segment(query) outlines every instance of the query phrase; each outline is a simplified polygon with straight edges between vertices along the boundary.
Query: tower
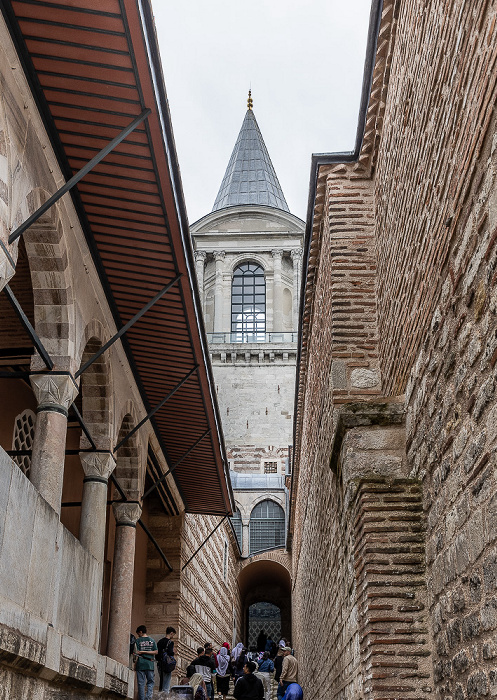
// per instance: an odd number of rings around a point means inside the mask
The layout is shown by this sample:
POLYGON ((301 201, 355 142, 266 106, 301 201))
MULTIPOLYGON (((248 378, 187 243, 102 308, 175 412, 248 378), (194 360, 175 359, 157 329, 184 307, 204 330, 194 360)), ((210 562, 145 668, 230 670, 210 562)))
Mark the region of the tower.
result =
POLYGON ((253 111, 249 92, 248 108, 211 213, 192 225, 197 273, 234 491, 238 510, 233 521, 238 532, 243 557, 267 549, 285 546, 288 491, 285 482, 289 474, 295 378, 300 275, 304 223, 290 212, 253 111))

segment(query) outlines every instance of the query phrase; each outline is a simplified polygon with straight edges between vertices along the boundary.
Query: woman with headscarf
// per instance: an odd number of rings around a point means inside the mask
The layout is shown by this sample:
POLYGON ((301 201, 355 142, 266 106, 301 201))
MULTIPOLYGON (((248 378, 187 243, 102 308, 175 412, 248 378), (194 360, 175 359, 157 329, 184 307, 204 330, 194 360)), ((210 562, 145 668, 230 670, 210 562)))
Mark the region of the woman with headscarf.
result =
POLYGON ((195 673, 189 680, 189 685, 193 688, 194 700, 208 700, 207 692, 203 677, 201 673, 195 673))
POLYGON ((217 668, 216 680, 218 693, 222 695, 224 700, 225 700, 229 692, 229 684, 232 673, 232 669, 230 657, 228 653, 228 650, 224 644, 220 649, 217 658, 218 667, 217 668))
POLYGON ((233 673, 235 680, 235 684, 238 679, 244 675, 244 667, 248 660, 247 654, 247 650, 242 644, 242 649, 233 665, 233 673))
POLYGON ((243 650, 243 645, 241 642, 237 644, 233 650, 232 655, 232 659, 235 663, 243 650))

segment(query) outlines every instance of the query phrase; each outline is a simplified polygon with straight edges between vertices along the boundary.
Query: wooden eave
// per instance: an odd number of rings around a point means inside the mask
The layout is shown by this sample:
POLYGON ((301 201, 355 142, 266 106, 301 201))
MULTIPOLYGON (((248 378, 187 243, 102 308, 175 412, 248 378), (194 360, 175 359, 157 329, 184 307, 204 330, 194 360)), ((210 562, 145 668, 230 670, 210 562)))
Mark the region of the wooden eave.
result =
POLYGON ((4 0, 1 6, 64 176, 69 179, 142 111, 149 108, 152 114, 87 175, 71 193, 118 329, 124 324, 170 281, 181 273, 181 280, 127 332, 123 342, 147 411, 159 403, 197 363, 200 368, 151 420, 169 466, 175 464, 207 430, 211 431, 173 473, 188 512, 221 515, 232 511, 233 499, 195 277, 193 256, 151 9, 150 0, 4 0))

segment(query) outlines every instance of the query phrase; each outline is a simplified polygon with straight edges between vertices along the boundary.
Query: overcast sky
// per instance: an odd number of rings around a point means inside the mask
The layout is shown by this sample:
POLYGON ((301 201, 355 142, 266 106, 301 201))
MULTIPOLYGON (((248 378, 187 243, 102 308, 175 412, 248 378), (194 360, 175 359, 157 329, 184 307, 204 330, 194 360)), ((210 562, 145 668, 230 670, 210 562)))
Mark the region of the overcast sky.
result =
POLYGON ((211 211, 246 111, 248 89, 251 85, 255 115, 290 209, 296 215, 304 219, 306 215, 311 153, 353 150, 357 123, 371 0, 196 0, 153 0, 160 49, 189 219, 192 223, 211 211))

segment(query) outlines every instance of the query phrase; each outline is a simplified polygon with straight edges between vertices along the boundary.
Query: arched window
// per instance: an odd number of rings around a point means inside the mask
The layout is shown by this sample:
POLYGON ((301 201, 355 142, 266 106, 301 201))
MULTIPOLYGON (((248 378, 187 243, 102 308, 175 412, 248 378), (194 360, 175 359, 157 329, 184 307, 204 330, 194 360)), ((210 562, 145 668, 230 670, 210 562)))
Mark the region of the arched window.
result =
POLYGON ((239 510, 237 508, 231 518, 231 522, 233 526, 238 542, 240 550, 242 551, 243 545, 243 531, 241 515, 239 510))
POLYGON ((264 500, 255 506, 251 513, 250 520, 250 554, 267 549, 284 546, 285 540, 285 516, 282 506, 271 500, 264 500))
POLYGON ((249 262, 237 267, 234 272, 232 283, 231 318, 231 330, 234 335, 234 342, 264 342, 265 338, 266 318, 266 296, 264 271, 257 263, 249 262))

